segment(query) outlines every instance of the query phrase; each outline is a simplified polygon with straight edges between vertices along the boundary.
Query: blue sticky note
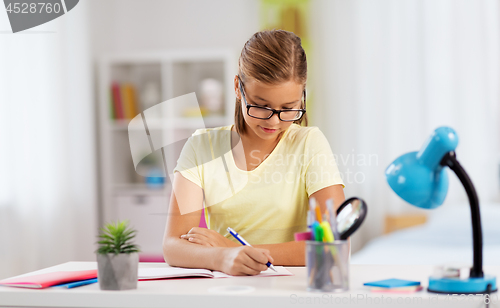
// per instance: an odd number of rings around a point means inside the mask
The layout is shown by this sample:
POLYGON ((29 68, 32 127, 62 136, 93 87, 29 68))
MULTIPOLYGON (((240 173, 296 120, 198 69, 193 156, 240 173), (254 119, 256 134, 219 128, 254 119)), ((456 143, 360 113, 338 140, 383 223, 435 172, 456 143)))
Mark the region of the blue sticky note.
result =
POLYGON ((414 281, 404 280, 392 278, 393 279, 389 279, 376 281, 364 283, 365 286, 370 286, 388 288, 404 287, 413 286, 419 286, 421 282, 417 281, 414 281))

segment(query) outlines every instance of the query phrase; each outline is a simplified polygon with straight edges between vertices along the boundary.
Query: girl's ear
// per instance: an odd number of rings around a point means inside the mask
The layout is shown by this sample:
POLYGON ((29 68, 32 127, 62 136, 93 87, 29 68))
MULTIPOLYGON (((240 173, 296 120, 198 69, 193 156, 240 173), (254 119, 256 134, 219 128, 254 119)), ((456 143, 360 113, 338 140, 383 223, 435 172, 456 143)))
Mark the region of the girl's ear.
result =
POLYGON ((236 97, 241 100, 240 96, 239 85, 239 80, 238 75, 235 75, 234 80, 234 88, 236 97))

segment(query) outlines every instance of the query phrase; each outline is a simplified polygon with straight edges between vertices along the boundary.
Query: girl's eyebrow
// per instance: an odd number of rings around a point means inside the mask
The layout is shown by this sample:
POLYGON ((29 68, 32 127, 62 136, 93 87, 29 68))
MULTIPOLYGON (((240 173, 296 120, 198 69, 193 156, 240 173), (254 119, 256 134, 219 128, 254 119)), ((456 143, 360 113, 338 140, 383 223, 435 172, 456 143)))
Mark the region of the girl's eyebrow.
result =
MULTIPOLYGON (((299 100, 291 102, 290 102, 282 104, 282 105, 286 105, 293 104, 297 103, 299 100)), ((265 99, 258 96, 255 96, 255 98, 265 102, 267 102, 267 100, 265 100, 265 99)))

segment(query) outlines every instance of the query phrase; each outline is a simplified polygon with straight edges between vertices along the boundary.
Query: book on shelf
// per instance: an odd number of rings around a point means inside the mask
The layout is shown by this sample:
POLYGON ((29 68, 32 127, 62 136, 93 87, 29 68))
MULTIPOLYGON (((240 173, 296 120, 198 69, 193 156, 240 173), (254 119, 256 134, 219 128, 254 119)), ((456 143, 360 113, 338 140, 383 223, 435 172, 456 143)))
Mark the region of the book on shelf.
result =
POLYGON ((110 89, 108 97, 109 105, 109 110, 110 118, 113 120, 117 119, 116 118, 115 109, 113 105, 114 104, 113 97, 113 91, 114 90, 110 89))
POLYGON ((123 83, 113 82, 111 85, 111 101, 110 105, 111 110, 110 114, 110 118, 120 120, 127 119, 131 119, 135 117, 140 112, 136 92, 135 85, 128 83, 123 83))
POLYGON ((116 120, 117 119, 124 119, 124 115, 122 105, 120 86, 118 83, 113 83, 111 87, 113 95, 112 94, 113 100, 114 112, 116 120))
POLYGON ((135 91, 135 87, 131 84, 130 83, 126 83, 121 86, 121 90, 123 106, 125 118, 130 119, 132 119, 139 113, 137 103, 135 91))

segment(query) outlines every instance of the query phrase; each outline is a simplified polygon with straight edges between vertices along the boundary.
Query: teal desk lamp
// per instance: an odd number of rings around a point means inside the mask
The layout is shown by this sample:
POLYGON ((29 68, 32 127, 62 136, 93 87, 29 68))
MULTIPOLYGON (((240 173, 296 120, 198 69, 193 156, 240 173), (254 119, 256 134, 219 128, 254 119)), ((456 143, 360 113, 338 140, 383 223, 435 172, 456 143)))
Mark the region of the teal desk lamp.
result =
POLYGON ((419 151, 407 153, 399 157, 389 165, 385 172, 387 181, 393 191, 410 204, 426 209, 433 209, 439 206, 444 202, 448 188, 448 178, 445 167, 448 167, 455 172, 465 189, 470 203, 472 223, 473 241, 473 266, 468 279, 429 277, 429 292, 452 294, 471 294, 488 293, 497 291, 496 276, 483 275, 482 262, 482 234, 479 203, 475 189, 468 175, 456 159, 455 150, 458 144, 458 136, 452 128, 446 127, 439 127, 432 134, 419 151))

